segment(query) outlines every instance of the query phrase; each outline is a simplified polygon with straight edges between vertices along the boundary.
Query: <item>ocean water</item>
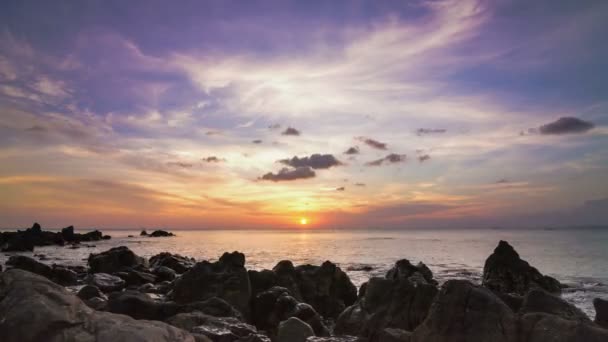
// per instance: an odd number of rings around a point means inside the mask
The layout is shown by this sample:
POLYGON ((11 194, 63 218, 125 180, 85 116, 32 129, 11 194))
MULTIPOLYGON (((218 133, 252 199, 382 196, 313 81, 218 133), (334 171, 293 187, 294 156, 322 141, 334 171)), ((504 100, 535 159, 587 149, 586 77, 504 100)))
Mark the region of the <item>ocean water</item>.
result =
MULTIPOLYGON (((319 264, 326 260, 336 263, 349 274, 352 281, 358 286, 373 276, 382 276, 398 259, 407 258, 413 263, 421 261, 428 265, 440 283, 450 279, 468 279, 479 284, 485 260, 492 252, 500 240, 507 240, 517 250, 521 257, 545 274, 550 275, 569 286, 563 293, 563 297, 583 310, 592 318, 596 315, 592 303, 594 297, 608 298, 608 229, 508 230, 477 230, 469 229, 447 230, 408 230, 394 231, 380 230, 352 231, 306 230, 302 229, 286 231, 235 230, 172 231, 178 236, 166 238, 139 237, 139 231, 119 230, 102 230, 106 234, 113 235, 111 240, 90 243, 95 246, 73 249, 66 247, 39 247, 32 253, 20 253, 27 255, 45 255, 43 262, 76 265, 85 264, 89 253, 97 253, 116 246, 125 245, 141 256, 148 257, 164 251, 180 254, 202 260, 217 260, 224 251, 240 251, 246 254, 246 267, 250 269, 270 269, 281 260, 290 259, 297 265, 306 263, 319 264)), ((0 262, 4 263, 10 254, 0 254, 0 262)))

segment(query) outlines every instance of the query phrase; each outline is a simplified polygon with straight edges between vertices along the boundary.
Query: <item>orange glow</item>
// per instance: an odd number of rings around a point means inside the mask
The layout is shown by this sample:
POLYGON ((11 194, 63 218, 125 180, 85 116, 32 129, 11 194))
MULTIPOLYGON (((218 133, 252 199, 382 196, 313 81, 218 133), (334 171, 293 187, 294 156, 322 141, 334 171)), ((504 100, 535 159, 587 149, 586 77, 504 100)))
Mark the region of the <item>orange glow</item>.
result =
POLYGON ((301 225, 307 225, 308 223, 308 219, 304 217, 300 218, 300 221, 299 221, 301 225))

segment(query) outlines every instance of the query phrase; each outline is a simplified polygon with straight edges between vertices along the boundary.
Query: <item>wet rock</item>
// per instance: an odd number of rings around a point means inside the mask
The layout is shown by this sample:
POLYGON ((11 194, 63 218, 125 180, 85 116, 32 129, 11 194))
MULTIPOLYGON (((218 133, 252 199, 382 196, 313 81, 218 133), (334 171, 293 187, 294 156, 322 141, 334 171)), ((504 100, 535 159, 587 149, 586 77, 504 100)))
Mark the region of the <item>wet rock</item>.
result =
POLYGON ((281 321, 286 320, 291 317, 297 317, 311 326, 316 335, 321 336, 329 336, 329 330, 325 325, 322 318, 314 309, 311 305, 304 303, 298 302, 298 300, 292 297, 288 289, 280 287, 274 287, 256 295, 252 303, 253 311, 252 317, 254 323, 258 329, 267 331, 270 336, 276 336, 278 327, 281 321))
POLYGON ((599 298, 595 298, 593 302, 595 308, 596 314, 595 319, 595 323, 607 329, 608 329, 608 300, 606 300, 599 298))
POLYGON ((543 342, 547 341, 556 342, 601 342, 608 341, 608 329, 603 329, 596 325, 578 320, 568 320, 555 315, 543 313, 529 313, 522 316, 520 320, 520 341, 531 342, 543 342))
POLYGON ((522 260, 514 248, 505 241, 501 240, 491 256, 489 256, 485 263, 484 267, 482 285, 492 290, 503 293, 515 293, 520 295, 524 295, 532 288, 540 288, 552 293, 561 293, 561 285, 558 281, 551 277, 543 275, 535 268, 531 266, 524 260, 522 260))
POLYGON ((154 256, 149 259, 149 263, 152 268, 162 266, 167 267, 173 270, 177 273, 180 274, 184 273, 194 266, 195 260, 191 258, 184 257, 180 255, 176 254, 172 254, 167 252, 163 252, 154 256))
POLYGON ((443 342, 476 341, 513 342, 517 341, 517 318, 510 308, 488 289, 474 285, 467 281, 461 280, 449 280, 442 287, 433 304, 425 321, 413 331, 411 341, 418 342, 424 341, 443 342))
POLYGON ((118 341, 153 342, 178 341, 193 342, 195 338, 187 332, 161 322, 145 321, 138 321, 126 316, 93 310, 87 306, 77 297, 58 285, 45 278, 26 271, 15 269, 0 273, 0 334, 3 342, 68 341, 83 341, 114 342, 118 341))
POLYGON ((100 289, 101 291, 106 292, 119 291, 125 287, 125 281, 119 277, 115 276, 105 273, 94 273, 96 274, 91 274, 87 276, 86 283, 90 285, 94 286, 100 289))
POLYGON ((153 267, 151 270, 152 274, 156 277, 156 281, 162 282, 163 281, 173 281, 176 277, 177 276, 176 272, 172 269, 168 267, 164 266, 159 266, 157 267, 153 267))
POLYGON ((80 299, 85 300, 95 297, 105 298, 105 296, 100 290, 100 289, 95 286, 91 285, 86 285, 80 289, 77 294, 77 295, 80 299))
POLYGON ((277 342, 305 342, 307 338, 311 336, 315 336, 313 329, 306 323, 299 319, 295 317, 291 317, 286 320, 281 322, 278 327, 277 342))
POLYGON ((119 246, 121 247, 116 247, 98 254, 89 254, 88 263, 92 273, 112 273, 130 269, 131 268, 147 264, 146 260, 138 256, 125 246, 119 246))
POLYGON ((585 322, 591 322, 587 315, 575 306, 556 296, 539 289, 532 289, 524 298, 523 304, 519 312, 521 314, 538 312, 552 314, 565 319, 574 320, 579 320, 585 322))
POLYGON ((175 236, 173 233, 162 230, 156 230, 147 236, 154 237, 171 237, 175 236))
POLYGON ((412 331, 425 320, 438 291, 431 273, 423 270, 426 266, 414 266, 405 259, 397 262, 384 278, 375 277, 370 279, 360 292, 361 296, 358 302, 345 310, 338 318, 335 329, 336 334, 359 336, 368 338, 372 341, 382 341, 381 336, 386 334, 383 330, 390 328, 412 331))
POLYGON ((216 297, 224 299, 242 313, 245 317, 249 317, 249 305, 251 297, 251 288, 248 273, 244 266, 245 259, 242 253, 234 252, 229 254, 225 253, 218 262, 212 263, 205 261, 198 263, 179 278, 175 280, 172 294, 172 298, 179 303, 186 303, 216 297))
POLYGON ((256 328, 248 324, 242 322, 237 319, 229 317, 215 317, 199 312, 193 312, 189 313, 181 313, 167 319, 166 322, 172 325, 193 333, 204 335, 212 341, 230 342, 237 341, 246 341, 246 338, 258 335, 256 328))

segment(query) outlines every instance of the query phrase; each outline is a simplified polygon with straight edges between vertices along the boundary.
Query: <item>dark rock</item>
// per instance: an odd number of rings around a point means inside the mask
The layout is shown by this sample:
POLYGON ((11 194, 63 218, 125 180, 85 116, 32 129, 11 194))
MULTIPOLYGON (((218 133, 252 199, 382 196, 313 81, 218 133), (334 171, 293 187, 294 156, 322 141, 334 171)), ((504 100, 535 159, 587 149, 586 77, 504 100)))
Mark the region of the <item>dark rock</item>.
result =
POLYGON ((78 238, 76 239, 80 242, 83 242, 98 241, 103 239, 103 233, 97 230, 95 230, 84 234, 80 234, 78 238))
POLYGON ((547 341, 556 342, 603 342, 608 341, 608 330, 600 327, 591 323, 587 323, 580 320, 568 320, 555 315, 543 313, 529 313, 522 316, 520 320, 520 337, 519 341, 532 342, 543 342, 547 341))
POLYGON ((154 237, 171 237, 175 236, 173 233, 162 230, 156 230, 147 236, 154 237))
POLYGON ((137 266, 147 264, 147 261, 143 258, 139 257, 128 248, 124 246, 116 247, 98 254, 89 254, 88 263, 92 273, 112 273, 130 269, 137 266))
POLYGON ((275 272, 271 270, 263 270, 259 271, 255 270, 249 270, 248 272, 250 280, 252 291, 252 296, 254 296, 261 292, 262 292, 274 286, 277 286, 277 276, 275 272))
POLYGON ((415 329, 412 335, 412 341, 429 341, 438 342, 442 341, 459 342, 472 341, 513 342, 517 341, 517 318, 510 308, 488 289, 474 285, 467 281, 461 280, 449 280, 443 285, 424 322, 415 329))
POLYGON ((180 307, 180 312, 187 312, 198 311, 203 313, 209 315, 217 317, 231 317, 235 318, 239 320, 243 320, 242 314, 227 302, 220 298, 216 297, 212 297, 204 301, 199 301, 186 304, 180 307))
POLYGON ((146 230, 145 229, 141 231, 140 236, 148 236, 148 234, 146 230))
POLYGON ((168 267, 164 266, 160 266, 156 267, 153 267, 151 270, 152 274, 156 277, 156 281, 162 282, 163 281, 172 281, 177 277, 176 272, 172 269, 168 267))
POLYGON ((26 256, 20 255, 13 255, 7 260, 6 265, 16 268, 31 272, 45 277, 50 279, 52 274, 52 269, 50 266, 37 261, 34 259, 26 256))
POLYGON ((192 312, 178 314, 166 320, 167 323, 193 333, 203 335, 207 337, 212 341, 225 342, 241 341, 242 338, 248 338, 249 336, 258 334, 256 328, 248 324, 242 322, 237 319, 229 317, 215 317, 204 314, 200 312, 192 312))
POLYGON ((242 313, 245 317, 249 317, 249 305, 251 297, 251 290, 250 283, 247 271, 244 266, 244 257, 242 253, 235 252, 231 254, 224 254, 220 260, 214 263, 205 261, 197 263, 194 267, 175 280, 172 294, 172 298, 179 303, 186 303, 216 297, 224 299, 242 313))
POLYGON ((368 342, 366 339, 358 337, 352 336, 334 336, 330 337, 310 337, 305 341, 308 342, 368 342))
POLYGON ((76 236, 74 232, 74 228, 73 226, 69 226, 69 227, 64 228, 61 230, 61 234, 63 238, 66 242, 72 242, 77 241, 76 236))
POLYGON ((70 286, 78 284, 78 277, 77 273, 73 271, 66 267, 58 265, 53 265, 50 279, 61 285, 66 286, 70 286))
POLYGON ((164 266, 169 268, 180 274, 184 273, 194 266, 195 262, 194 259, 181 256, 181 255, 164 252, 151 257, 149 261, 150 266, 154 268, 155 267, 164 266))
POLYGON ((486 287, 494 291, 505 293, 515 293, 520 295, 524 295, 532 288, 540 288, 553 293, 561 293, 561 285, 558 281, 551 277, 543 275, 535 268, 529 265, 526 261, 521 259, 518 254, 508 242, 501 240, 495 250, 493 254, 489 256, 485 263, 484 267, 482 284, 486 287))
POLYGON ((105 296, 100 290, 100 289, 95 286, 91 285, 85 285, 85 286, 81 288, 77 294, 77 295, 80 299, 85 300, 95 297, 104 298, 105 296))
POLYGON ((435 281, 432 277, 432 273, 422 264, 415 266, 408 261, 404 259, 398 261, 395 265, 387 274, 385 278, 373 277, 361 288, 359 301, 345 310, 338 318, 335 329, 336 334, 359 336, 368 338, 372 341, 382 341, 382 335, 386 335, 386 329, 391 328, 412 331, 424 321, 438 292, 435 281))
POLYGON ((595 298, 593 302, 595 308, 596 314, 595 319, 595 323, 603 327, 608 329, 608 301, 600 298, 595 298))
POLYGON ((92 297, 83 301, 87 306, 95 310, 103 311, 107 311, 108 300, 106 298, 98 297, 92 297))
POLYGON ((151 283, 156 283, 156 276, 150 273, 133 270, 128 270, 130 271, 116 272, 115 275, 125 280, 126 287, 138 287, 144 284, 151 283))
POLYGON ((591 322, 587 315, 575 306, 556 296, 539 289, 534 289, 528 292, 524 298, 523 304, 519 312, 521 314, 540 312, 541 313, 546 313, 555 315, 565 319, 574 320, 579 320, 585 322, 591 322))
POLYGON ((307 338, 311 336, 315 336, 313 329, 306 323, 299 319, 295 317, 291 317, 284 321, 279 324, 277 336, 277 342, 305 342, 307 338))
POLYGON ((411 341, 411 332, 400 329, 388 328, 382 330, 379 336, 379 341, 386 342, 407 342, 411 341))
POLYGON ((110 312, 127 315, 136 319, 157 320, 161 321, 178 313, 179 313, 179 305, 172 302, 160 302, 154 301, 149 295, 136 291, 126 290, 121 292, 114 292, 109 294, 107 309, 110 312))
POLYGON ((193 342, 194 338, 191 334, 161 322, 145 321, 138 321, 126 316, 93 310, 86 305, 76 296, 66 291, 63 287, 52 282, 45 278, 26 271, 14 269, 0 273, 0 334, 3 342, 70 341, 86 341, 109 342, 123 341, 146 342, 157 342, 174 341, 193 342))
POLYGON ((101 290, 101 291, 106 292, 119 291, 125 287, 125 281, 119 277, 104 273, 89 274, 86 280, 87 284, 95 286, 101 290))

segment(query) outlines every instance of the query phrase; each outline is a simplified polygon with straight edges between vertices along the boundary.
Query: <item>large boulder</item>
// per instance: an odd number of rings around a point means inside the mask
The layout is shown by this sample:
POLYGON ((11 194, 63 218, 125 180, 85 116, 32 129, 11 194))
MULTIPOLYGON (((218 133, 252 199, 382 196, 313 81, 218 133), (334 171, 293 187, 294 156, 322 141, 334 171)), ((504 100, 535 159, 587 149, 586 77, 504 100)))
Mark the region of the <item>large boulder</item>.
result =
POLYGON ((76 341, 119 342, 125 341, 156 342, 174 341, 195 342, 194 337, 189 333, 161 322, 135 320, 127 316, 92 310, 76 296, 70 293, 62 287, 41 276, 26 271, 13 269, 0 274, 0 334, 3 342, 29 342, 46 341, 51 342, 76 341))
POLYGON ((545 313, 529 313, 523 315, 520 320, 520 341, 531 342, 544 342, 548 341, 555 342, 603 342, 608 341, 608 329, 603 329, 596 325, 578 320, 573 320, 565 319, 559 316, 545 313))
POLYGON ((171 237, 175 236, 173 233, 162 230, 156 230, 147 236, 152 237, 171 237))
POLYGON ((568 320, 576 320, 589 323, 591 321, 587 315, 575 306, 556 296, 539 289, 533 289, 525 295, 522 306, 519 311, 520 314, 533 313, 546 313, 555 315, 568 320))
POLYGON ((14 255, 7 260, 6 264, 12 267, 24 270, 46 277, 59 284, 65 286, 76 285, 78 280, 77 274, 73 271, 63 266, 57 265, 50 266, 29 257, 21 255, 14 255))
POLYGON ((207 299, 213 297, 218 297, 225 300, 241 312, 245 317, 249 317, 249 307, 251 296, 251 288, 248 273, 244 266, 245 262, 244 254, 237 252, 232 253, 224 253, 219 261, 212 263, 205 261, 197 263, 194 267, 183 274, 180 278, 176 279, 171 297, 178 303, 185 303, 207 299))
POLYGON ((595 323, 607 329, 608 329, 608 300, 603 299, 599 298, 595 298, 593 302, 596 313, 595 319, 595 323))
POLYGON ((386 334, 385 329, 390 328, 411 331, 424 321, 438 291, 431 273, 422 263, 415 267, 406 260, 399 260, 387 274, 385 278, 375 277, 370 279, 362 291, 362 296, 358 302, 345 310, 338 318, 335 330, 337 334, 351 335, 367 337, 372 341, 382 341, 382 335, 386 334))
POLYGON ((306 339, 311 336, 315 336, 313 329, 306 323, 299 319, 295 317, 291 317, 284 321, 279 324, 277 338, 277 342, 306 342, 306 339))
POLYGON ((163 266, 171 269, 180 274, 184 273, 194 266, 195 260, 191 258, 186 257, 176 254, 172 254, 167 252, 163 252, 153 256, 149 259, 149 263, 152 268, 163 266))
POLYGON ((433 304, 425 321, 415 329, 411 337, 412 342, 455 342, 476 341, 513 342, 517 341, 517 318, 510 308, 488 289, 474 285, 467 281, 461 280, 449 280, 442 287, 433 304))
POLYGON ((105 273, 97 273, 88 275, 85 281, 89 285, 95 286, 99 289, 104 292, 108 292, 119 291, 125 287, 125 281, 121 278, 117 276, 112 275, 105 273))
POLYGON ((484 267, 482 284, 489 289, 502 293, 515 293, 520 295, 524 295, 532 288, 540 288, 552 293, 561 293, 561 284, 555 279, 549 276, 543 275, 535 268, 529 265, 529 263, 521 259, 519 255, 509 243, 501 240, 491 256, 487 258, 484 267))
POLYGON ((148 264, 145 259, 138 256, 128 248, 124 246, 116 247, 98 254, 90 254, 88 260, 88 264, 92 273, 111 273, 128 270, 134 267, 148 264))

